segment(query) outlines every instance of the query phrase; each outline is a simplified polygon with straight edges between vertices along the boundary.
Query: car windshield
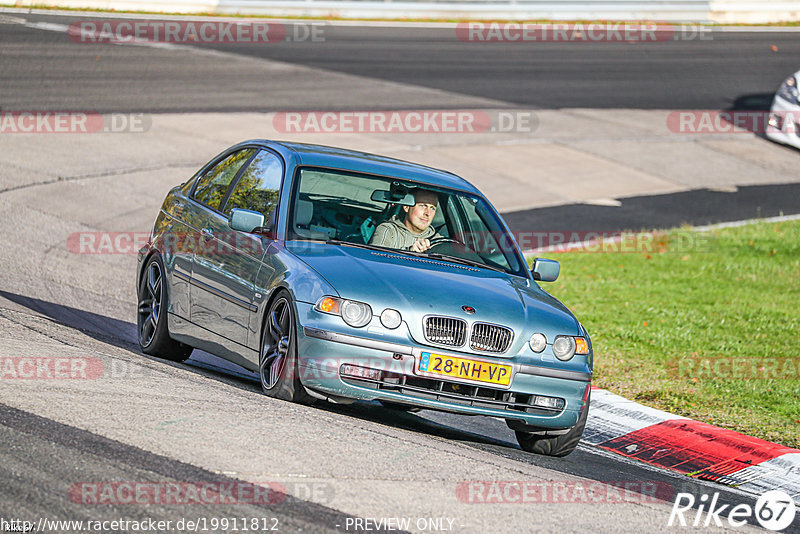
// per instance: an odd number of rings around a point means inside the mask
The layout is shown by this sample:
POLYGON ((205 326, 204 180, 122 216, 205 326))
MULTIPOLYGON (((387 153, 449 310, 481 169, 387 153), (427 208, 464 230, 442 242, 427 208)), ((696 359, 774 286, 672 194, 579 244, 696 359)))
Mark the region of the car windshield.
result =
POLYGON ((348 245, 392 250, 407 254, 418 254, 409 246, 421 236, 427 238, 431 246, 423 254, 429 257, 492 269, 526 277, 528 273, 513 239, 503 228, 494 209, 482 197, 463 192, 386 177, 336 170, 304 167, 299 170, 289 221, 289 240, 320 240, 336 245, 348 245), (408 214, 420 205, 418 218, 408 214))

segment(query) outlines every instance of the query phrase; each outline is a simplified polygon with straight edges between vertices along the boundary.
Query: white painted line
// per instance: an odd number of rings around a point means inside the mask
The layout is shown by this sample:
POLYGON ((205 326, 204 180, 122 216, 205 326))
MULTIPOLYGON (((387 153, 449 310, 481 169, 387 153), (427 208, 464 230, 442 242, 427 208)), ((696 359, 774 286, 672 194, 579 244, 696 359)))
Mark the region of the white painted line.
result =
POLYGON ((0 7, 0 13, 7 13, 32 15, 58 16, 71 18, 80 17, 86 19, 117 19, 140 20, 172 20, 179 21, 189 19, 196 21, 218 21, 245 22, 253 19, 270 22, 280 22, 287 25, 307 25, 312 24, 330 26, 353 27, 386 27, 409 28, 448 29, 457 29, 458 23, 432 21, 428 22, 420 21, 411 22, 372 20, 331 20, 323 18, 310 18, 296 19, 258 15, 239 17, 234 17, 228 14, 222 14, 217 16, 185 14, 124 13, 31 9, 0 7))
POLYGON ((791 221, 800 219, 800 214, 793 215, 784 215, 758 219, 748 219, 744 220, 720 223, 710 225, 694 227, 692 229, 699 232, 706 232, 726 228, 739 227, 759 223, 770 223, 791 221))
MULTIPOLYGON (((197 46, 155 41, 140 40, 133 41, 115 42, 103 43, 121 46, 136 46, 167 50, 178 50, 231 60, 246 61, 261 61, 260 59, 221 51, 209 48, 204 48, 197 46)), ((80 36, 80 32, 69 26, 61 24, 45 22, 13 22, 34 29, 64 33, 75 36, 80 36)), ((288 69, 295 67, 291 64, 274 60, 269 60, 273 67, 278 67, 288 69)), ((102 38, 109 38, 114 36, 102 33, 98 35, 102 38)))
MULTIPOLYGON (((119 19, 137 19, 182 20, 189 18, 193 20, 231 20, 246 21, 245 17, 232 17, 224 13, 218 16, 183 14, 123 13, 59 10, 52 10, 39 8, 31 9, 12 7, 0 7, 0 13, 32 14, 53 16, 119 19)), ((421 21, 369 20, 329 20, 325 18, 311 18, 295 19, 255 15, 251 18, 294 24, 324 23, 331 26, 354 27, 388 27, 411 28, 452 29, 458 27, 458 22, 433 21, 429 22, 421 21)), ((800 26, 769 26, 757 25, 735 26, 718 26, 701 22, 690 22, 684 23, 665 21, 658 24, 700 28, 722 33, 800 33, 800 26)), ((544 24, 557 24, 571 23, 567 20, 555 20, 547 22, 536 22, 544 24)), ((313 2, 307 2, 299 7, 313 7, 313 2)), ((493 4, 495 9, 504 8, 502 4, 493 4)), ((516 2, 507 6, 520 7, 516 2)), ((484 23, 489 21, 474 21, 484 23)), ((294 8, 299 4, 292 4, 294 8)))

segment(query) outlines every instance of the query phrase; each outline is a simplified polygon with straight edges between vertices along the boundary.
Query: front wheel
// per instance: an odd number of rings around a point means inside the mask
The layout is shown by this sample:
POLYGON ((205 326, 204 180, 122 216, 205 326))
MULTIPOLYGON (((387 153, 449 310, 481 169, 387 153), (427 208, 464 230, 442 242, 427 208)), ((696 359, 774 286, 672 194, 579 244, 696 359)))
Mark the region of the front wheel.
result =
POLYGON ((583 410, 576 425, 570 429, 567 433, 561 435, 550 437, 543 437, 539 435, 519 430, 515 431, 516 436, 521 448, 525 451, 547 456, 559 457, 563 457, 568 455, 576 449, 584 430, 588 418, 589 404, 590 399, 588 397, 586 404, 583 410))
POLYGON ((140 350, 146 354, 181 363, 189 357, 193 349, 189 346, 172 339, 169 335, 167 312, 168 308, 168 294, 164 266, 160 256, 156 254, 149 258, 140 281, 138 295, 137 331, 140 350))
POLYGON ((281 291, 272 302, 267 312, 262 333, 262 338, 259 356, 259 373, 263 392, 268 396, 302 404, 309 404, 314 401, 302 385, 298 375, 297 350, 297 336, 294 309, 290 296, 286 291, 281 291))

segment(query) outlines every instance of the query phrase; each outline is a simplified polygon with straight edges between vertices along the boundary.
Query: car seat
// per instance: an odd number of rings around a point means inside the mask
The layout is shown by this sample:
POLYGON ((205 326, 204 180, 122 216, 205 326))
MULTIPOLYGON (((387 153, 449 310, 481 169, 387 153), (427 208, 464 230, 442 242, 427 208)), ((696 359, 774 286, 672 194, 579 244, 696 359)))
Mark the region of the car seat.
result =
POLYGON ((298 199, 295 210, 295 217, 294 230, 300 237, 308 239, 318 239, 327 240, 330 236, 326 233, 313 230, 308 228, 313 218, 313 211, 314 207, 313 202, 305 200, 298 199))

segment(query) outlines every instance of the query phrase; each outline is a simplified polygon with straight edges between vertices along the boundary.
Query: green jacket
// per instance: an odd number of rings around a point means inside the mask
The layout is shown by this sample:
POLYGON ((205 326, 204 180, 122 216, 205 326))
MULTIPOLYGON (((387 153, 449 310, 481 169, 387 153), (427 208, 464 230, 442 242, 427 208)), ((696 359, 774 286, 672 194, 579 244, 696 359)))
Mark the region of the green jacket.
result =
POLYGON ((370 240, 369 244, 383 247, 408 250, 415 243, 417 239, 431 239, 435 237, 440 237, 432 226, 427 227, 421 234, 415 234, 406 227, 403 221, 394 216, 388 221, 382 223, 377 226, 370 240))

